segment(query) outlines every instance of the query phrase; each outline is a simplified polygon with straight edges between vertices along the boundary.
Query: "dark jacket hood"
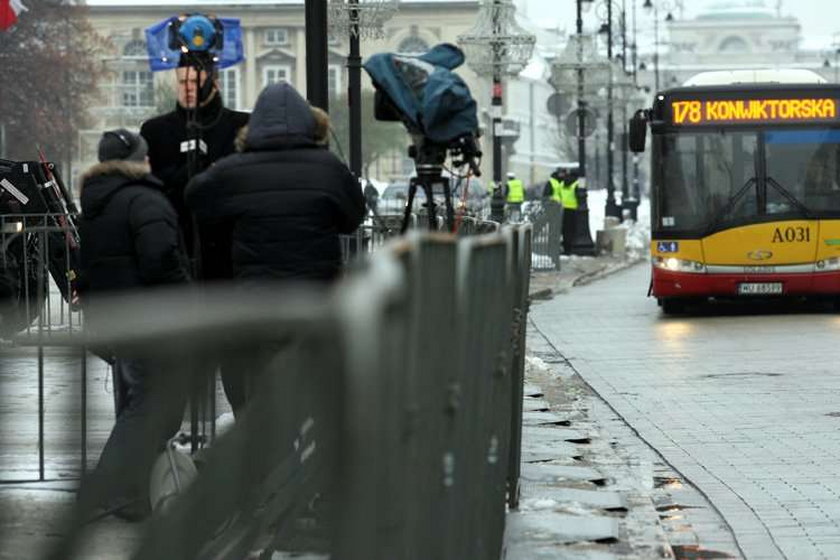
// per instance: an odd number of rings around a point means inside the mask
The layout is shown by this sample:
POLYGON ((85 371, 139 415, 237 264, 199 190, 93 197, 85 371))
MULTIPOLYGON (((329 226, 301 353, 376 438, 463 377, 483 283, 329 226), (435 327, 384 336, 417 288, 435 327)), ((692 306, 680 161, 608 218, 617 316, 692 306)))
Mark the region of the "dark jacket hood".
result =
POLYGON ((132 185, 144 185, 159 190, 163 188, 163 184, 150 173, 149 164, 119 160, 112 160, 97 164, 88 169, 81 177, 80 200, 83 214, 90 217, 100 214, 115 193, 125 187, 132 185))
POLYGON ((300 147, 316 147, 315 135, 316 123, 309 105, 292 86, 286 83, 276 83, 268 86, 260 94, 248 123, 248 131, 245 140, 246 150, 265 150, 300 147))

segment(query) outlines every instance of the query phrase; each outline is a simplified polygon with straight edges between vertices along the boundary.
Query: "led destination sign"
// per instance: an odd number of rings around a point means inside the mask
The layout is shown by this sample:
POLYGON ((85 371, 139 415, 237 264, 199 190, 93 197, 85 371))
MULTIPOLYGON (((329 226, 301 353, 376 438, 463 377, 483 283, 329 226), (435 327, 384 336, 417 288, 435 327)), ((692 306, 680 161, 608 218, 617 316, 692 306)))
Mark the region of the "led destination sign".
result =
POLYGON ((838 100, 829 98, 795 98, 793 99, 751 99, 721 100, 713 99, 672 101, 673 123, 677 125, 698 125, 720 123, 734 124, 741 123, 764 123, 822 121, 836 120, 838 116, 838 100))

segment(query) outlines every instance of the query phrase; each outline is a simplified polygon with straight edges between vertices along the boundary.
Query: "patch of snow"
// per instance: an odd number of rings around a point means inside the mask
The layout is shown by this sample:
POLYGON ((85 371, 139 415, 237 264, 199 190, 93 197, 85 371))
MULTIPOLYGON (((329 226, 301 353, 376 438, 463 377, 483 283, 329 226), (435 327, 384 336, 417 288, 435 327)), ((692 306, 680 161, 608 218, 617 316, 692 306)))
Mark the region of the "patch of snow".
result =
POLYGON ((530 356, 525 356, 525 370, 527 374, 536 370, 539 371, 550 371, 551 369, 548 364, 538 357, 530 356))
POLYGON ((542 498, 532 498, 521 501, 519 511, 530 511, 551 510, 556 508, 560 505, 558 502, 552 499, 542 498))

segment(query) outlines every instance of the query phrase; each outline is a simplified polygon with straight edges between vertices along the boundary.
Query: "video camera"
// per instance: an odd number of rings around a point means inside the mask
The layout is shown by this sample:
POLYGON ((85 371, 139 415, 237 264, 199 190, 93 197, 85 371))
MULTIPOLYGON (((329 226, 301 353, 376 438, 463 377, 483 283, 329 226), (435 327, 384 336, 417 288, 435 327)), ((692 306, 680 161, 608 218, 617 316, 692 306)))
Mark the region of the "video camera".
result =
POLYGON ((453 229, 454 217, 448 179, 441 174, 446 158, 450 155, 453 167, 468 166, 473 175, 480 176, 479 160, 482 155, 477 142, 478 132, 477 105, 464 81, 453 70, 465 62, 464 54, 457 46, 443 42, 420 56, 409 56, 392 53, 380 53, 369 58, 363 66, 371 78, 375 89, 375 116, 377 120, 402 122, 412 138, 413 145, 409 148, 409 155, 415 162, 418 176, 411 181, 402 230, 406 229, 417 185, 424 189, 428 203, 430 228, 435 229, 433 193, 434 186, 441 186, 446 206, 446 217, 449 228, 453 229))

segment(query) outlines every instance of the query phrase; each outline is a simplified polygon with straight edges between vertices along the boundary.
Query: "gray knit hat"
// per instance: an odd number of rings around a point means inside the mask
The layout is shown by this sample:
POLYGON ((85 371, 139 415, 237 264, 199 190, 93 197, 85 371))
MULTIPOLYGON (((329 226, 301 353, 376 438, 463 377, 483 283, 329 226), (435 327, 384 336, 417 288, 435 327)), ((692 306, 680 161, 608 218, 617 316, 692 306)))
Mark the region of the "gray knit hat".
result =
POLYGON ((122 160, 139 162, 143 162, 147 154, 148 148, 146 140, 141 136, 122 128, 104 132, 98 146, 98 158, 100 162, 112 160, 122 160))

